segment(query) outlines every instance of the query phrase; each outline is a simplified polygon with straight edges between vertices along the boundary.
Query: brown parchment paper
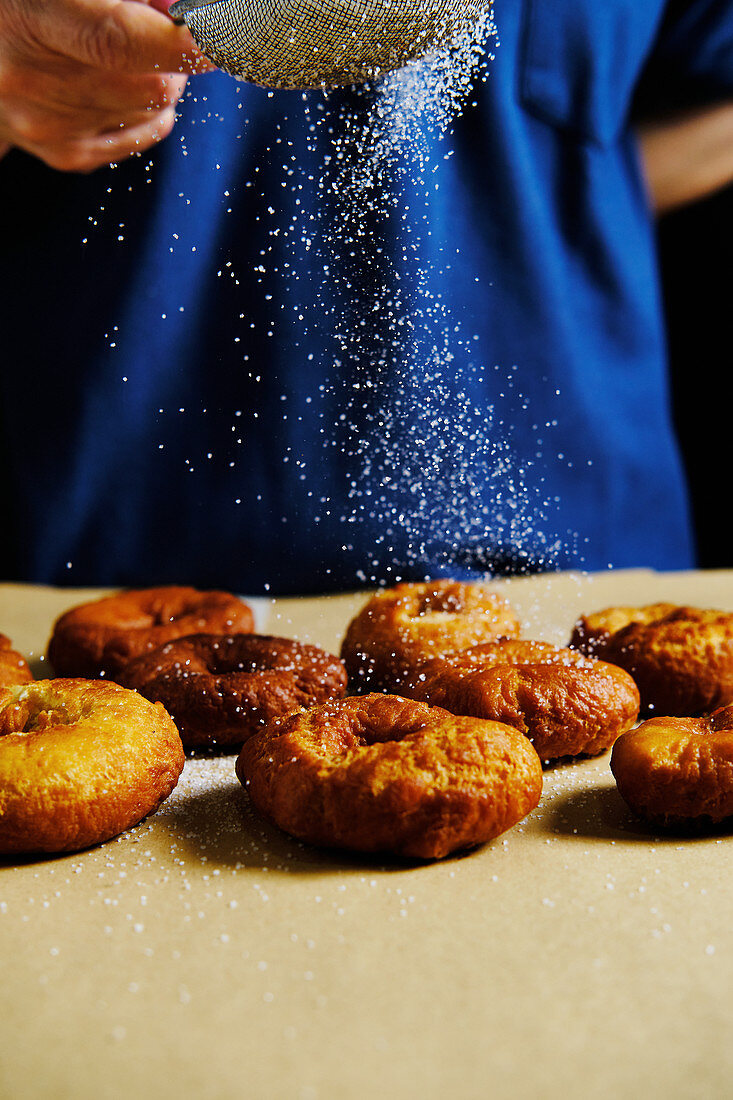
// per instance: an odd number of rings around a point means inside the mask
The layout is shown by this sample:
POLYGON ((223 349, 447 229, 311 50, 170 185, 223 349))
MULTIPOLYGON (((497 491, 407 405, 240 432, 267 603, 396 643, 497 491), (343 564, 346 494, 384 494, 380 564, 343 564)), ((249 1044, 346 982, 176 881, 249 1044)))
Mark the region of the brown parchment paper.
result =
MULTIPOLYGON (((0 864, 0 937, 3 1001, 0 1019, 0 1095, 4 1098, 287 1098, 291 1100, 453 1098, 731 1097, 733 1065, 733 849, 730 831, 690 840, 649 831, 632 818, 616 792, 606 756, 546 770, 541 805, 526 821, 495 842, 465 856, 425 866, 323 852, 296 843, 259 819, 233 775, 234 756, 188 760, 177 790, 156 814, 118 839, 91 851, 45 860, 0 864)), ((667 600, 733 609, 733 573, 658 574, 636 571, 587 576, 561 574, 502 582, 525 622, 525 635, 565 642, 577 613, 613 604, 667 600)), ((53 619, 64 609, 96 592, 0 585, 0 627, 44 675, 43 654, 53 619)), ((347 622, 365 597, 349 595, 318 599, 255 601, 259 628, 338 649, 347 622)))

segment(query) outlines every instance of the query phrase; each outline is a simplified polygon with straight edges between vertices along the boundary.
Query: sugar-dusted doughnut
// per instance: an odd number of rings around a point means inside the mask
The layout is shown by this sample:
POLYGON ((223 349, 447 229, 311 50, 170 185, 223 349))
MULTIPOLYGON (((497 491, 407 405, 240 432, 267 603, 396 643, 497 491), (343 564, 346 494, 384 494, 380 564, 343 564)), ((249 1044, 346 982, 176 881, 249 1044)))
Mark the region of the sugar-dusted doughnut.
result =
POLYGON ((663 715, 688 716, 710 711, 733 700, 733 613, 664 603, 637 607, 613 607, 579 618, 573 630, 570 645, 588 654, 595 655, 626 669, 634 678, 640 690, 642 711, 663 715))
POLYGON ((132 659, 175 638, 201 632, 228 634, 253 632, 254 620, 250 607, 232 594, 219 591, 203 591, 190 587, 165 586, 153 588, 130 590, 79 605, 64 613, 55 623, 48 649, 48 657, 57 676, 104 677, 113 678, 132 659))
POLYGON ((454 713, 489 719, 511 725, 528 737, 543 760, 583 754, 594 755, 606 750, 638 718, 639 694, 631 675, 619 668, 569 649, 542 642, 526 640, 505 640, 493 643, 485 643, 446 657, 434 659, 422 666, 408 690, 411 696, 445 708, 454 713))
POLYGON ((26 660, 20 653, 13 649, 10 639, 5 635, 0 633, 0 686, 28 683, 34 678, 26 660))
POLYGON ((279 719, 244 744, 235 769, 258 810, 291 835, 315 845, 371 852, 383 851, 430 860, 492 839, 520 821, 538 804, 543 784, 540 760, 529 742, 512 728, 495 723, 451 715, 447 711, 395 696, 374 693, 331 702, 279 719))
POLYGON ((341 652, 352 686, 364 690, 401 691, 403 685, 408 682, 417 666, 428 659, 501 637, 517 637, 521 626, 508 602, 492 587, 484 583, 468 583, 440 579, 428 582, 404 583, 375 593, 348 625, 341 652))
POLYGON ((616 742, 611 753, 611 767, 620 794, 634 812, 648 821, 665 826, 717 823, 733 816, 733 705, 727 705, 704 717, 655 717, 624 734, 616 742))
POLYGON ((158 807, 175 787, 184 764, 184 752, 176 727, 163 707, 111 682, 74 679, 58 679, 0 688, 0 854, 74 851, 105 841, 140 821, 158 807))
POLYGON ((347 675, 341 660, 320 648, 284 638, 251 634, 229 635, 197 634, 172 641, 135 659, 119 674, 121 682, 151 699, 161 702, 175 720, 186 748, 239 746, 272 719, 295 709, 345 695, 347 675))

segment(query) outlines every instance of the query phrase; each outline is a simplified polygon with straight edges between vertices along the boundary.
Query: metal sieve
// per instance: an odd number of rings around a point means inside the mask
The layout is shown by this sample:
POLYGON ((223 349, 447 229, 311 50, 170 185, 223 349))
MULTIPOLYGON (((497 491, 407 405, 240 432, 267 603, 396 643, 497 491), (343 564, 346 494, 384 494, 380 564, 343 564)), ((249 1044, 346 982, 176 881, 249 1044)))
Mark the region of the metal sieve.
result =
POLYGON ((175 20, 185 22, 202 52, 221 69, 238 78, 271 88, 288 89, 324 88, 362 82, 399 67, 450 40, 465 27, 475 22, 484 6, 473 0, 177 0, 169 10, 175 20))

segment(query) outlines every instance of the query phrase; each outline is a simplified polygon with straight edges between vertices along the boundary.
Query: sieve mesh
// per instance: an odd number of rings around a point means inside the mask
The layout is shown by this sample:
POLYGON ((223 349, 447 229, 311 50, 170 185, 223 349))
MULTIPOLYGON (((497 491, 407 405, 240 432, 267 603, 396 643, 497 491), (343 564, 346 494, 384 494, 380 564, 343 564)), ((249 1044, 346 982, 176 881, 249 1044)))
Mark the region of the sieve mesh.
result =
POLYGON ((170 8, 171 16, 185 22, 202 52, 221 69, 235 77, 271 88, 296 89, 327 87, 363 82, 400 67, 450 39, 479 17, 478 0, 179 0, 170 8))

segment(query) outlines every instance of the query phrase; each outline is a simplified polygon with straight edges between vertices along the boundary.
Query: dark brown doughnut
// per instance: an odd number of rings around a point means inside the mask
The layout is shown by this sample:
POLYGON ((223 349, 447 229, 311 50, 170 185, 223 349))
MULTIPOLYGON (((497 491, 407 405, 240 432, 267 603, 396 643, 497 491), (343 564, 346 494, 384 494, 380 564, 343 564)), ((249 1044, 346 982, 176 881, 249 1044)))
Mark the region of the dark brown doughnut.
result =
POLYGON ((611 767, 620 794, 635 813, 652 823, 666 826, 717 823, 733 816, 733 705, 728 705, 705 717, 655 717, 626 733, 615 742, 611 757, 611 767))
POLYGON ((219 591, 201 591, 191 587, 166 586, 154 588, 130 590, 77 606, 63 614, 55 624, 48 649, 48 658, 58 676, 105 677, 113 679, 130 660, 175 638, 201 632, 228 634, 251 633, 254 628, 254 619, 250 607, 232 594, 219 591))
POLYGON ((229 635, 197 634, 172 641, 130 662, 119 675, 122 682, 149 698, 163 703, 178 725, 184 745, 188 748, 239 746, 272 719, 298 708, 342 696, 346 688, 346 672, 341 660, 318 647, 283 638, 250 634, 229 635))
POLYGON ((244 744, 235 769, 256 807, 283 830, 314 845, 370 852, 385 851, 430 860, 488 841, 513 826, 538 805, 542 787, 541 761, 527 739, 511 728, 497 723, 452 715, 442 709, 391 695, 370 694, 325 704, 279 719, 244 744))
POLYGON ((637 607, 612 607, 580 618, 575 625, 570 644, 584 653, 600 657, 625 669, 632 675, 640 690, 642 711, 655 711, 659 715, 690 716, 710 711, 733 700, 733 613, 711 609, 702 609, 665 603, 637 607))
POLYGON ((430 659, 501 637, 517 637, 520 629, 519 621, 507 601, 490 586, 482 583, 466 583, 449 580, 437 580, 423 583, 405 583, 375 593, 348 626, 341 651, 352 685, 359 690, 400 691, 410 680, 417 666, 430 659))
POLYGON ((546 643, 526 640, 506 640, 476 646, 461 652, 428 662, 422 667, 409 691, 410 695, 460 714, 471 715, 509 724, 528 736, 543 761, 582 754, 591 755, 605 751, 638 718, 639 694, 633 679, 621 669, 571 650, 546 643))

